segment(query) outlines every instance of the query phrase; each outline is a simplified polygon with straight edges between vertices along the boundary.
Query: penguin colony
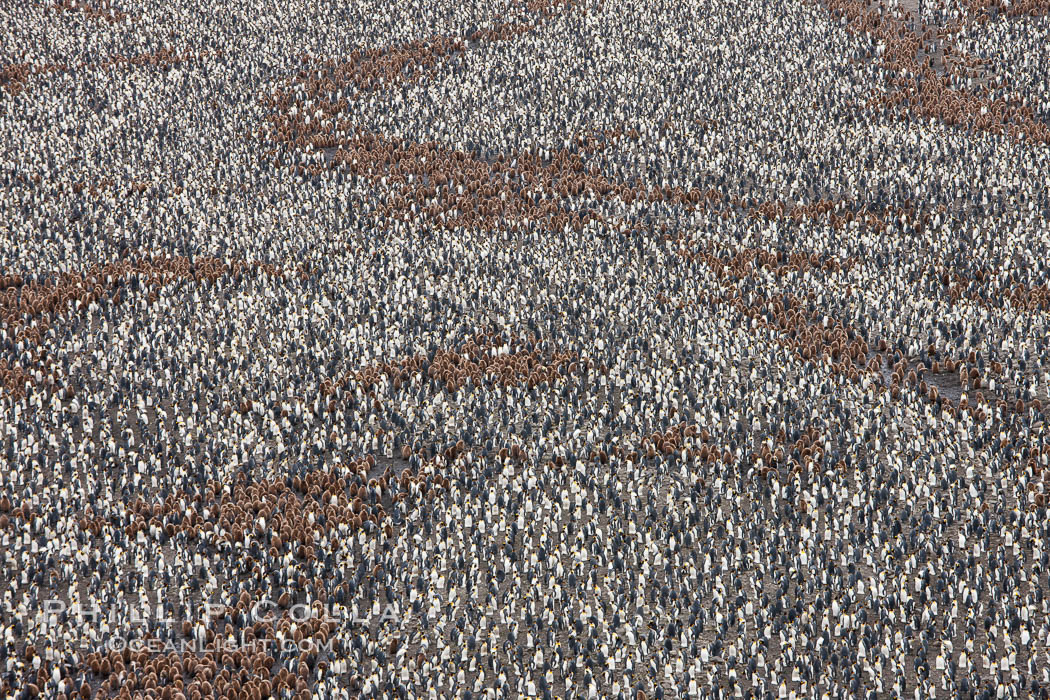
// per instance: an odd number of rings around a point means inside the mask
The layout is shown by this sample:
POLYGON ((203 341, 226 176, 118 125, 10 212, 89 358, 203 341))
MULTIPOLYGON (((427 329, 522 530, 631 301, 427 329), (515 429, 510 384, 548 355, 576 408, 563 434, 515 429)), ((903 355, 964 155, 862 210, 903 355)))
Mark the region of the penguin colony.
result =
POLYGON ((1046 697, 1050 684, 1050 440, 1046 432, 1050 359, 1050 22, 1046 0, 940 0, 910 6, 842 0, 693 0, 359 1, 49 0, 0 7, 0 629, 0 696, 7 698, 972 698, 1046 697))

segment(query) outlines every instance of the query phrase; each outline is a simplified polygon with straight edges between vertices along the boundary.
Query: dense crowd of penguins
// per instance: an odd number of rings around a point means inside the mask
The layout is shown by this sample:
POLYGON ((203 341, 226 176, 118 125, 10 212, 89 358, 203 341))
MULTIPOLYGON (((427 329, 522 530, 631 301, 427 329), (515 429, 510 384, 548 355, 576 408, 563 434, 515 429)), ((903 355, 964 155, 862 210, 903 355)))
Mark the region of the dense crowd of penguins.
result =
POLYGON ((213 2, 209 0, 49 0, 0 6, 0 698, 247 698, 1045 698, 1050 690, 1050 443, 1046 416, 1050 378, 1050 22, 1044 0, 926 0, 913 6, 846 0, 470 0, 213 2))

